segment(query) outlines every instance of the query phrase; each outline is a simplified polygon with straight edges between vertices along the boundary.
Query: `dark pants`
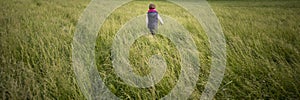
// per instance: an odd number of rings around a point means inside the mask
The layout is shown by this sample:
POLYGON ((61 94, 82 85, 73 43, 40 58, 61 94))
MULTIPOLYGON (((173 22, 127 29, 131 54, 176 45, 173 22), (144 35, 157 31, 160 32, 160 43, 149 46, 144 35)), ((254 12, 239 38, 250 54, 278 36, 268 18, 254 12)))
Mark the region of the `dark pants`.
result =
POLYGON ((154 28, 149 28, 150 31, 152 35, 155 35, 156 34, 156 30, 158 29, 154 28))

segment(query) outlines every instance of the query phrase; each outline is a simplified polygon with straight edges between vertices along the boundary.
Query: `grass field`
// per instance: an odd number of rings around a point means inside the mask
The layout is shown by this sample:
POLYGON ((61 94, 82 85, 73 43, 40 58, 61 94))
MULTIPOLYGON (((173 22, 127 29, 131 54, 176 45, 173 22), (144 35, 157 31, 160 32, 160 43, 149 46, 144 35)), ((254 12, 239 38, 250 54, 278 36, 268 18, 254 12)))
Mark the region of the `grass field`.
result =
MULTIPOLYGON (((215 96, 215 99, 300 99, 300 20, 300 1, 294 0, 254 0, 248 1, 244 0, 238 1, 211 0, 209 3, 219 19, 223 29, 226 40, 227 61, 226 72, 219 90, 215 96)), ((80 0, 53 0, 49 1, 43 0, 2 0, 0 4, 0 66, 0 99, 83 99, 85 98, 78 86, 72 65, 72 56, 71 45, 77 22, 86 7, 90 1, 80 0)), ((96 62, 99 73, 106 85, 112 92, 122 99, 151 99, 160 98, 169 93, 176 83, 179 74, 180 65, 178 52, 173 44, 165 37, 158 35, 154 39, 149 36, 144 36, 140 38, 131 46, 129 62, 133 65, 134 72, 142 76, 149 74, 150 70, 147 63, 151 55, 159 53, 166 59, 168 67, 164 78, 154 87, 141 89, 132 87, 125 84, 121 79, 117 77, 112 66, 111 58, 111 46, 115 35, 122 26, 128 21, 136 16, 146 13, 149 1, 134 1, 124 5, 116 10, 108 17, 100 31, 97 39, 96 54, 96 62)), ((211 57, 209 42, 205 32, 193 16, 177 5, 164 1, 152 1, 157 5, 159 13, 170 16, 175 19, 185 27, 189 32, 198 48, 201 67, 200 77, 195 90, 189 99, 197 99, 200 97, 205 85, 209 74, 211 57)))

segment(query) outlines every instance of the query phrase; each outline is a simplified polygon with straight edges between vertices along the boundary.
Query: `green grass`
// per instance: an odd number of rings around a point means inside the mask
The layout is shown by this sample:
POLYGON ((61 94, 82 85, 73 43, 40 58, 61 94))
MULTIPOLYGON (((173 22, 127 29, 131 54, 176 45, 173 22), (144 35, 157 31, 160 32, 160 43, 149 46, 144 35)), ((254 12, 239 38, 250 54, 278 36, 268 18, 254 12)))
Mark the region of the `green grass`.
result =
MULTIPOLYGON (((277 99, 300 99, 300 56, 299 52, 300 48, 300 24, 300 1, 278 1, 225 1, 221 0, 219 1, 209 1, 221 24, 226 38, 227 50, 227 63, 225 76, 219 90, 215 96, 216 99, 266 99, 270 98, 277 99)), ((71 45, 76 24, 82 13, 90 1, 78 0, 67 1, 55 0, 50 1, 34 0, 3 0, 0 4, 0 55, 0 99, 85 99, 76 83, 76 78, 73 72, 72 62, 71 45)), ((96 54, 97 66, 100 75, 109 89, 120 98, 125 99, 151 99, 160 98, 169 93, 176 83, 179 73, 180 66, 178 52, 173 44, 165 37, 158 35, 154 39, 149 36, 145 36, 138 39, 132 46, 130 50, 130 62, 133 66, 134 72, 140 75, 146 75, 151 71, 147 65, 149 58, 154 54, 161 54, 166 59, 168 67, 164 79, 154 87, 142 89, 132 87, 127 85, 119 78, 114 73, 110 57, 110 52, 113 39, 119 29, 128 21, 138 15, 145 14, 147 10, 147 5, 150 1, 133 1, 117 9, 108 17, 100 31, 97 39, 96 54)), ((171 17, 175 19, 190 31, 199 52, 201 71, 197 86, 190 98, 195 99, 200 97, 206 83, 209 73, 211 57, 208 39, 201 26, 188 12, 178 6, 168 2, 162 1, 153 1, 157 6, 160 13, 171 17)))

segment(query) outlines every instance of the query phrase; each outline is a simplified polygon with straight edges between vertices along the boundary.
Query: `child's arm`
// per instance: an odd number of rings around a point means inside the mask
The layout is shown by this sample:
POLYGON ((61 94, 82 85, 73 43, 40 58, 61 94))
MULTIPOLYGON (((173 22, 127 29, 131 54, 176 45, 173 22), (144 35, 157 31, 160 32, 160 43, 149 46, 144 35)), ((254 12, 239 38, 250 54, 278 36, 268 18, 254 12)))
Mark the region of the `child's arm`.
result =
POLYGON ((148 15, 146 13, 146 27, 148 24, 148 15))
POLYGON ((163 24, 164 24, 163 20, 162 19, 158 13, 158 18, 162 25, 163 24))

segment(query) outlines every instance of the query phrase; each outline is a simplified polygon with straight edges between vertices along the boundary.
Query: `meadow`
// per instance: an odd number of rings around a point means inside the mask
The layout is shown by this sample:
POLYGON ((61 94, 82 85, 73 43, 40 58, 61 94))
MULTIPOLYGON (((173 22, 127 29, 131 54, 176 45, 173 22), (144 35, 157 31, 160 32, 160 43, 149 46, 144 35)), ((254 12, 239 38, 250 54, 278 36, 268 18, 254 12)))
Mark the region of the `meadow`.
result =
MULTIPOLYGON (((218 18, 222 27, 226 40, 227 63, 225 75, 221 85, 215 96, 215 99, 299 99, 300 97, 300 30, 300 1, 294 0, 210 0, 208 1, 218 18)), ((82 0, 53 0, 49 1, 43 0, 2 0, 0 4, 0 66, 0 99, 86 99, 77 83, 72 64, 72 45, 73 37, 77 23, 83 11, 88 5, 90 1, 82 0)), ((96 63, 99 74, 110 91, 122 99, 155 99, 164 97, 175 85, 180 73, 180 58, 176 49, 169 39, 160 35, 151 38, 151 36, 144 36, 135 41, 130 50, 130 56, 129 60, 136 74, 143 76, 148 74, 151 70, 148 66, 149 57, 154 54, 161 54, 165 59, 168 65, 167 70, 161 82, 150 88, 137 88, 129 86, 116 76, 112 63, 111 56, 111 47, 115 36, 118 31, 126 22, 135 17, 146 13, 150 1, 139 0, 127 3, 114 11, 106 20, 100 30, 97 38, 96 53, 96 63)), ((170 2, 163 1, 151 1, 157 5, 157 9, 160 13, 171 17, 175 19, 189 31, 196 45, 199 52, 199 56, 201 67, 199 78, 195 89, 189 99, 199 99, 206 83, 209 74, 211 62, 211 54, 209 45, 209 41, 202 27, 193 16, 183 8, 170 2)))

